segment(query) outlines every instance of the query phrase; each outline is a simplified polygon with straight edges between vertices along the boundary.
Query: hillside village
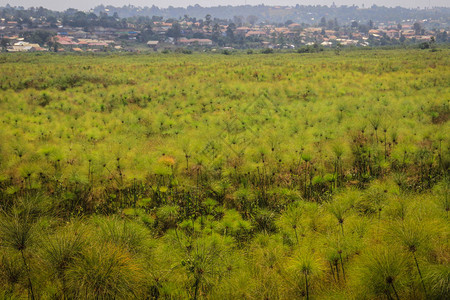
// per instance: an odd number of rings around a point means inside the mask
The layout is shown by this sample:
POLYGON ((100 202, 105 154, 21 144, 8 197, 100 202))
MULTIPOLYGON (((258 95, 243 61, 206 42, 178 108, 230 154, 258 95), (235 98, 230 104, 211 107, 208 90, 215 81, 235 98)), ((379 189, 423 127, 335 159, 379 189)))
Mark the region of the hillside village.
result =
MULTIPOLYGON (((364 23, 353 21, 348 24, 339 24, 337 20, 322 18, 312 25, 296 23, 290 20, 280 24, 269 24, 249 18, 234 19, 230 21, 214 19, 209 14, 203 19, 190 18, 186 16, 177 20, 173 19, 164 20, 160 17, 132 20, 120 19, 118 15, 109 16, 105 13, 99 17, 109 21, 112 26, 75 26, 83 23, 53 18, 31 18, 18 21, 8 17, 0 19, 0 34, 2 50, 8 52, 28 52, 39 51, 78 52, 121 51, 154 51, 181 48, 201 48, 205 50, 262 48, 281 49, 295 49, 307 46, 321 47, 354 46, 361 47, 421 43, 440 42, 448 42, 446 24, 442 24, 441 28, 430 29, 426 24, 437 24, 438 20, 429 19, 380 22, 371 21, 364 23)), ((97 18, 92 13, 85 18, 97 18)), ((85 13, 77 12, 79 16, 85 13)))

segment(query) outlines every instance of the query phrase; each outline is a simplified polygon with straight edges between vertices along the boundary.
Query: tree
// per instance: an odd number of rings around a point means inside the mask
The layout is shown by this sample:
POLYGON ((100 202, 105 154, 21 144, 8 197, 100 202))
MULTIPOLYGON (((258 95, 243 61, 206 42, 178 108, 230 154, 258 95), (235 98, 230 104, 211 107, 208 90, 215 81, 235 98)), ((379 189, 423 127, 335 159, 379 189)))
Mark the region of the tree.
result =
POLYGON ((2 51, 6 51, 8 44, 9 44, 9 40, 5 38, 2 38, 0 42, 0 43, 2 50, 2 51))
POLYGON ((420 35, 422 27, 421 29, 421 27, 420 23, 417 22, 413 24, 413 28, 415 32, 415 35, 420 35))
POLYGON ((179 23, 178 22, 174 22, 171 27, 167 32, 166 35, 169 37, 175 38, 174 39, 176 45, 178 42, 178 40, 181 36, 181 27, 179 23))
POLYGON ((338 21, 336 17, 334 20, 334 28, 335 30, 339 30, 340 27, 338 21))
POLYGON ((335 26, 334 21, 333 20, 329 20, 327 24, 327 29, 331 29, 330 30, 334 28, 335 26))
POLYGON ((52 32, 48 31, 41 30, 38 30, 34 31, 24 32, 23 37, 28 41, 32 43, 36 43, 42 45, 49 42, 53 36, 54 35, 52 32))
POLYGON ((292 20, 287 20, 284 25, 287 26, 288 26, 294 23, 292 20))
POLYGON ((249 15, 247 18, 248 24, 249 22, 252 26, 255 25, 258 19, 258 17, 254 15, 249 15))
POLYGON ((447 31, 441 31, 443 32, 439 32, 436 36, 436 42, 440 42, 445 43, 448 41, 448 36, 447 31))
POLYGON ((227 28, 226 33, 227 38, 231 44, 232 43, 234 42, 234 30, 236 30, 236 25, 234 23, 230 23, 227 28))
POLYGON ((286 41, 283 33, 280 33, 278 36, 277 43, 278 41, 278 45, 279 43, 281 47, 285 45, 286 43, 286 41))
POLYGON ((73 18, 71 24, 73 26, 80 27, 84 27, 88 26, 88 23, 87 16, 84 12, 78 11, 73 18))
POLYGON ((146 42, 150 40, 154 35, 154 31, 153 33, 151 25, 146 25, 144 29, 141 32, 140 37, 139 35, 139 40, 142 42, 146 42))
POLYGON ((217 41, 218 43, 221 37, 221 34, 220 25, 216 23, 213 28, 212 31, 212 40, 217 43, 217 41))
POLYGON ((431 50, 434 51, 436 51, 436 39, 433 35, 430 39, 430 42, 429 42, 431 50))
POLYGON ((59 46, 59 44, 53 36, 47 43, 48 46, 50 51, 52 51, 52 47, 54 52, 58 52, 59 46))
POLYGON ((205 24, 208 28, 211 24, 211 15, 209 14, 208 13, 205 17, 205 24))
POLYGON ((50 16, 46 18, 47 22, 48 22, 53 25, 55 25, 57 22, 57 20, 55 16, 50 16))
POLYGON ((368 33, 370 29, 371 28, 367 25, 360 24, 358 27, 359 32, 363 32, 362 33, 368 34, 368 33))
POLYGON ((234 23, 238 26, 242 26, 242 25, 244 21, 244 17, 242 16, 234 16, 233 19, 233 23, 234 23))

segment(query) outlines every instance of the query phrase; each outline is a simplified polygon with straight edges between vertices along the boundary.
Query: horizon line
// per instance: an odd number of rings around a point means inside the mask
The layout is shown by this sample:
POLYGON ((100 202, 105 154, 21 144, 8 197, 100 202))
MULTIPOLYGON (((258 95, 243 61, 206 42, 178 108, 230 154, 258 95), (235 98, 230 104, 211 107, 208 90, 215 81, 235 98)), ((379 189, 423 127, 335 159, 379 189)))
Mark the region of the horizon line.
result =
POLYGON ((248 4, 238 5, 222 5, 206 6, 202 6, 198 4, 183 6, 174 6, 170 5, 166 7, 159 6, 155 5, 149 6, 138 6, 130 4, 126 5, 119 6, 104 4, 100 4, 86 10, 69 7, 63 10, 53 9, 48 8, 44 6, 14 6, 8 3, 3 6, 0 6, 0 8, 4 8, 8 7, 15 8, 22 8, 26 9, 37 8, 41 8, 47 9, 52 11, 63 12, 68 10, 73 9, 84 12, 88 12, 92 11, 96 8, 101 6, 108 7, 120 8, 127 7, 132 7, 140 9, 151 8, 155 7, 159 9, 187 9, 191 7, 206 8, 234 7, 271 7, 290 8, 294 8, 298 6, 303 7, 318 7, 316 6, 331 8, 352 7, 363 9, 370 9, 375 6, 375 7, 388 8, 401 8, 411 10, 423 10, 441 8, 450 8, 450 6, 434 6, 430 7, 426 6, 422 7, 418 6, 413 8, 414 7, 407 7, 398 5, 396 6, 392 6, 378 5, 374 4, 370 6, 366 7, 362 7, 358 5, 336 5, 333 7, 333 5, 319 5, 321 4, 313 5, 268 5, 263 4, 253 5, 248 4))

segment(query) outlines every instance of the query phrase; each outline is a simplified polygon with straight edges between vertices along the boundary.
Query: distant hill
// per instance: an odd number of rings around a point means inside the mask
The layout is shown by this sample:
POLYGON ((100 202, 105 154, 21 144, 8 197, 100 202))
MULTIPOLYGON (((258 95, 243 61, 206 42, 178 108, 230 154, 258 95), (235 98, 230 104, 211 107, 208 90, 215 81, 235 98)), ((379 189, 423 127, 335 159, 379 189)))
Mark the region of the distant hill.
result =
POLYGON ((247 18, 251 15, 256 22, 278 23, 283 23, 290 20, 299 23, 314 24, 318 23, 323 16, 329 19, 335 19, 342 23, 348 23, 354 20, 362 22, 371 20, 378 22, 400 22, 408 20, 421 20, 428 19, 439 20, 441 24, 450 24, 450 8, 443 7, 430 9, 411 9, 399 7, 392 8, 375 5, 369 8, 363 8, 356 6, 305 6, 301 5, 293 6, 267 6, 263 5, 253 6, 249 5, 237 6, 218 6, 214 7, 188 6, 187 8, 177 7, 159 8, 155 6, 149 7, 138 7, 130 5, 121 7, 107 6, 102 5, 94 8, 93 12, 97 14, 104 13, 111 15, 117 14, 119 17, 124 18, 138 16, 160 16, 166 19, 171 18, 179 19, 188 17, 193 18, 204 18, 207 14, 213 18, 231 20, 237 17, 247 18))

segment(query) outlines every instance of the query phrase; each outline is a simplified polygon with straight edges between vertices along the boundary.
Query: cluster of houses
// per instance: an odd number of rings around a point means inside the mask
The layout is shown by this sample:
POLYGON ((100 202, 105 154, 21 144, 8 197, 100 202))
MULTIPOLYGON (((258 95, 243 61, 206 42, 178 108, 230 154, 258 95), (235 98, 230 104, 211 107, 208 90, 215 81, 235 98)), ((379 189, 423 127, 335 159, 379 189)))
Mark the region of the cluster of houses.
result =
POLYGON ((48 51, 54 51, 63 52, 67 51, 80 52, 95 52, 104 50, 110 48, 118 50, 122 49, 122 47, 117 45, 114 40, 102 40, 89 38, 83 39, 76 39, 70 36, 57 35, 51 38, 53 47, 46 45, 40 45, 36 43, 31 43, 22 38, 17 35, 13 36, 7 36, 5 35, 1 37, 9 41, 5 50, 8 52, 25 52, 48 51), (55 49, 55 44, 59 45, 55 49))
POLYGON ((21 38, 17 38, 17 41, 11 45, 7 47, 7 51, 10 52, 30 52, 43 51, 47 51, 47 49, 40 46, 39 44, 26 42, 21 38))
MULTIPOLYGON (((356 29, 350 30, 344 27, 337 30, 331 30, 320 27, 305 27, 300 24, 292 23, 286 26, 266 25, 241 26, 233 29, 233 35, 244 37, 249 40, 256 40, 260 42, 261 47, 271 48, 284 47, 293 47, 304 45, 308 45, 319 44, 324 47, 331 46, 338 44, 345 46, 369 46, 372 41, 380 40, 384 38, 393 39, 398 39, 413 40, 417 42, 425 41, 429 41, 433 35, 431 32, 423 31, 419 33, 414 29, 413 21, 409 21, 399 25, 395 22, 391 22, 387 24, 379 23, 376 29, 370 29, 366 32, 361 32, 356 29), (291 45, 294 41, 296 45, 291 45)), ((213 29, 212 26, 207 26, 203 23, 197 22, 179 22, 183 32, 191 34, 198 34, 206 36, 211 36, 214 30, 224 37, 227 35, 228 25, 220 25, 213 29)), ((215 45, 211 39, 197 39, 179 38, 178 43, 182 45, 191 45, 195 44, 199 45, 208 46, 215 45)), ((172 27, 172 23, 162 22, 154 22, 152 30, 161 36, 165 36, 166 32, 172 27)), ((149 41, 148 46, 154 48, 164 44, 157 41, 149 41)), ((165 39, 166 42, 173 43, 173 39, 165 39)))
POLYGON ((69 50, 77 52, 91 51, 93 52, 100 51, 109 47, 116 49, 121 49, 121 46, 116 45, 115 40, 106 40, 95 38, 74 38, 73 36, 57 34, 54 38, 55 42, 56 42, 61 46, 60 50, 63 51, 69 50))
MULTIPOLYGON (((217 37, 227 38, 230 34, 229 25, 212 24, 204 22, 197 22, 179 21, 179 36, 174 38, 169 33, 175 24, 165 21, 153 22, 151 27, 152 35, 148 42, 138 38, 142 32, 136 28, 135 24, 128 24, 127 29, 120 29, 97 27, 92 29, 88 32, 81 28, 76 28, 59 25, 55 28, 47 27, 43 24, 35 30, 48 30, 53 32, 52 45, 58 44, 51 50, 62 51, 71 51, 78 52, 132 49, 132 47, 146 42, 148 47, 154 50, 174 46, 191 46, 216 47, 217 37)), ((387 24, 379 23, 376 27, 363 32, 356 28, 344 27, 335 30, 318 27, 309 27, 295 23, 283 26, 256 24, 231 28, 234 37, 239 37, 245 41, 251 41, 253 46, 258 44, 264 48, 293 48, 308 45, 318 44, 325 47, 329 47, 339 44, 345 46, 351 45, 356 46, 369 46, 374 41, 385 39, 397 39, 421 41, 430 41, 432 33, 424 30, 417 32, 411 20, 400 25, 393 22, 387 24)), ((9 41, 4 50, 11 52, 48 51, 50 43, 46 45, 41 45, 24 40, 21 36, 21 32, 31 29, 22 28, 18 23, 0 19, 0 38, 9 41)), ((220 46, 229 48, 232 44, 229 40, 228 44, 220 46)))

